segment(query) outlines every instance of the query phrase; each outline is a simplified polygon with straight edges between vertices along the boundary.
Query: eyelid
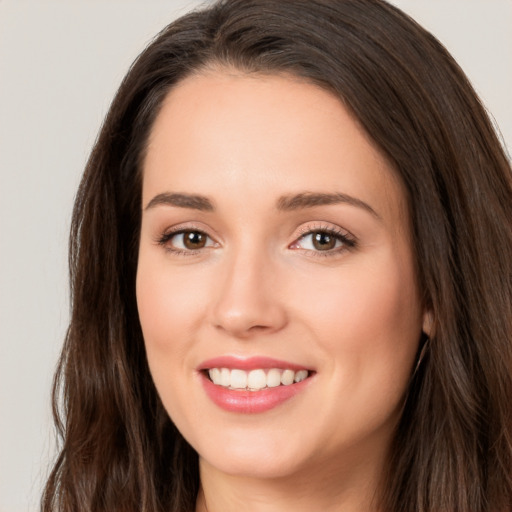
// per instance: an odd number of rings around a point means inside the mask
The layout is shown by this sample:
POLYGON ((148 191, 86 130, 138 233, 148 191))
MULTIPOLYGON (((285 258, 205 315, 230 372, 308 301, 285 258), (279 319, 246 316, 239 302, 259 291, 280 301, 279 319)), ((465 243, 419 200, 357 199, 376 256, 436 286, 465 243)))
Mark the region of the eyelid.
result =
POLYGON ((330 232, 331 233, 355 240, 355 236, 350 233, 349 231, 338 226, 325 221, 326 222, 321 221, 303 225, 299 229, 299 233, 297 237, 298 238, 305 235, 320 231, 330 232))

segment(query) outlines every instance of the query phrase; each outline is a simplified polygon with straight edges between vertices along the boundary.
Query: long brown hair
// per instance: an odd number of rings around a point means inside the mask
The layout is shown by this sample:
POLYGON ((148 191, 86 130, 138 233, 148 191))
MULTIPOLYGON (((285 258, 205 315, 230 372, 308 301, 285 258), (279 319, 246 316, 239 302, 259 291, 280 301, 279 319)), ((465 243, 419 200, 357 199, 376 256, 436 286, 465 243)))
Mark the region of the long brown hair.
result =
POLYGON ((71 320, 55 380, 53 410, 63 445, 46 486, 41 508, 44 512, 113 511, 193 511, 199 483, 197 454, 183 439, 164 410, 149 374, 135 300, 135 280, 141 209, 141 166, 150 129, 165 95, 178 81, 211 65, 231 66, 248 73, 291 73, 336 93, 391 163, 405 185, 408 196, 418 276, 425 305, 433 314, 433 331, 425 358, 413 378, 391 452, 382 503, 383 510, 395 512, 499 512, 512 509, 512 172, 484 109, 461 70, 440 43, 401 11, 380 0, 224 0, 180 18, 163 30, 134 63, 117 93, 88 162, 75 203, 70 240, 71 320))

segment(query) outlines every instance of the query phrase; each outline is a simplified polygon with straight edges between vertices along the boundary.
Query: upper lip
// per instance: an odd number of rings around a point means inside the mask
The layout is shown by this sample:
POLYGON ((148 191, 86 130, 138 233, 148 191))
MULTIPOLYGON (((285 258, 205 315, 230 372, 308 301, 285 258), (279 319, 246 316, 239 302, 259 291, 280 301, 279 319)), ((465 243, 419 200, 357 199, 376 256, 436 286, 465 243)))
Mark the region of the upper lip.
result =
POLYGON ((273 368, 286 369, 290 369, 295 371, 304 370, 310 371, 312 369, 302 365, 265 356, 255 356, 246 358, 226 355, 212 358, 202 362, 198 367, 198 371, 202 371, 214 368, 240 369, 249 371, 255 369, 269 369, 273 368))

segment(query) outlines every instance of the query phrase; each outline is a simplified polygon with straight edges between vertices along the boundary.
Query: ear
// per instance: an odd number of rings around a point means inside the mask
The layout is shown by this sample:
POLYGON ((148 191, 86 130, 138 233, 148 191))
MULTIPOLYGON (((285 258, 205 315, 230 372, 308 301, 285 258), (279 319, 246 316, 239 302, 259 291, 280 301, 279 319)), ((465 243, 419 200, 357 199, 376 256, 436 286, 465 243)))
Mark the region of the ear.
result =
POLYGON ((433 315, 431 310, 425 310, 423 315, 423 319, 422 330, 429 338, 432 336, 433 332, 433 315))

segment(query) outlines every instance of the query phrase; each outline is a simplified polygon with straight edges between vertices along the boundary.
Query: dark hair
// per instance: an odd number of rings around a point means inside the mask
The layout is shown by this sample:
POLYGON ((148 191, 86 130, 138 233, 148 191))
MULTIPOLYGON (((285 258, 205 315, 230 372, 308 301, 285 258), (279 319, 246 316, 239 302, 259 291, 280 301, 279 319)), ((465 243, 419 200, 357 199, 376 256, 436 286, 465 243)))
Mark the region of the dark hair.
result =
POLYGON ((486 112, 463 73, 441 44, 402 12, 381 0, 224 0, 180 18, 163 30, 133 64, 114 100, 88 162, 75 203, 70 241, 72 317, 54 383, 54 414, 63 445, 46 486, 42 511, 193 511, 199 483, 197 455, 172 424, 162 406, 149 373, 135 299, 135 280, 141 211, 141 168, 149 132, 166 95, 179 80, 212 66, 231 67, 247 73, 292 74, 334 92, 357 119, 400 176, 407 191, 418 277, 424 302, 433 314, 433 332, 426 357, 413 377, 392 449, 382 499, 383 510, 396 512, 503 511, 512 509, 512 172, 486 112))

